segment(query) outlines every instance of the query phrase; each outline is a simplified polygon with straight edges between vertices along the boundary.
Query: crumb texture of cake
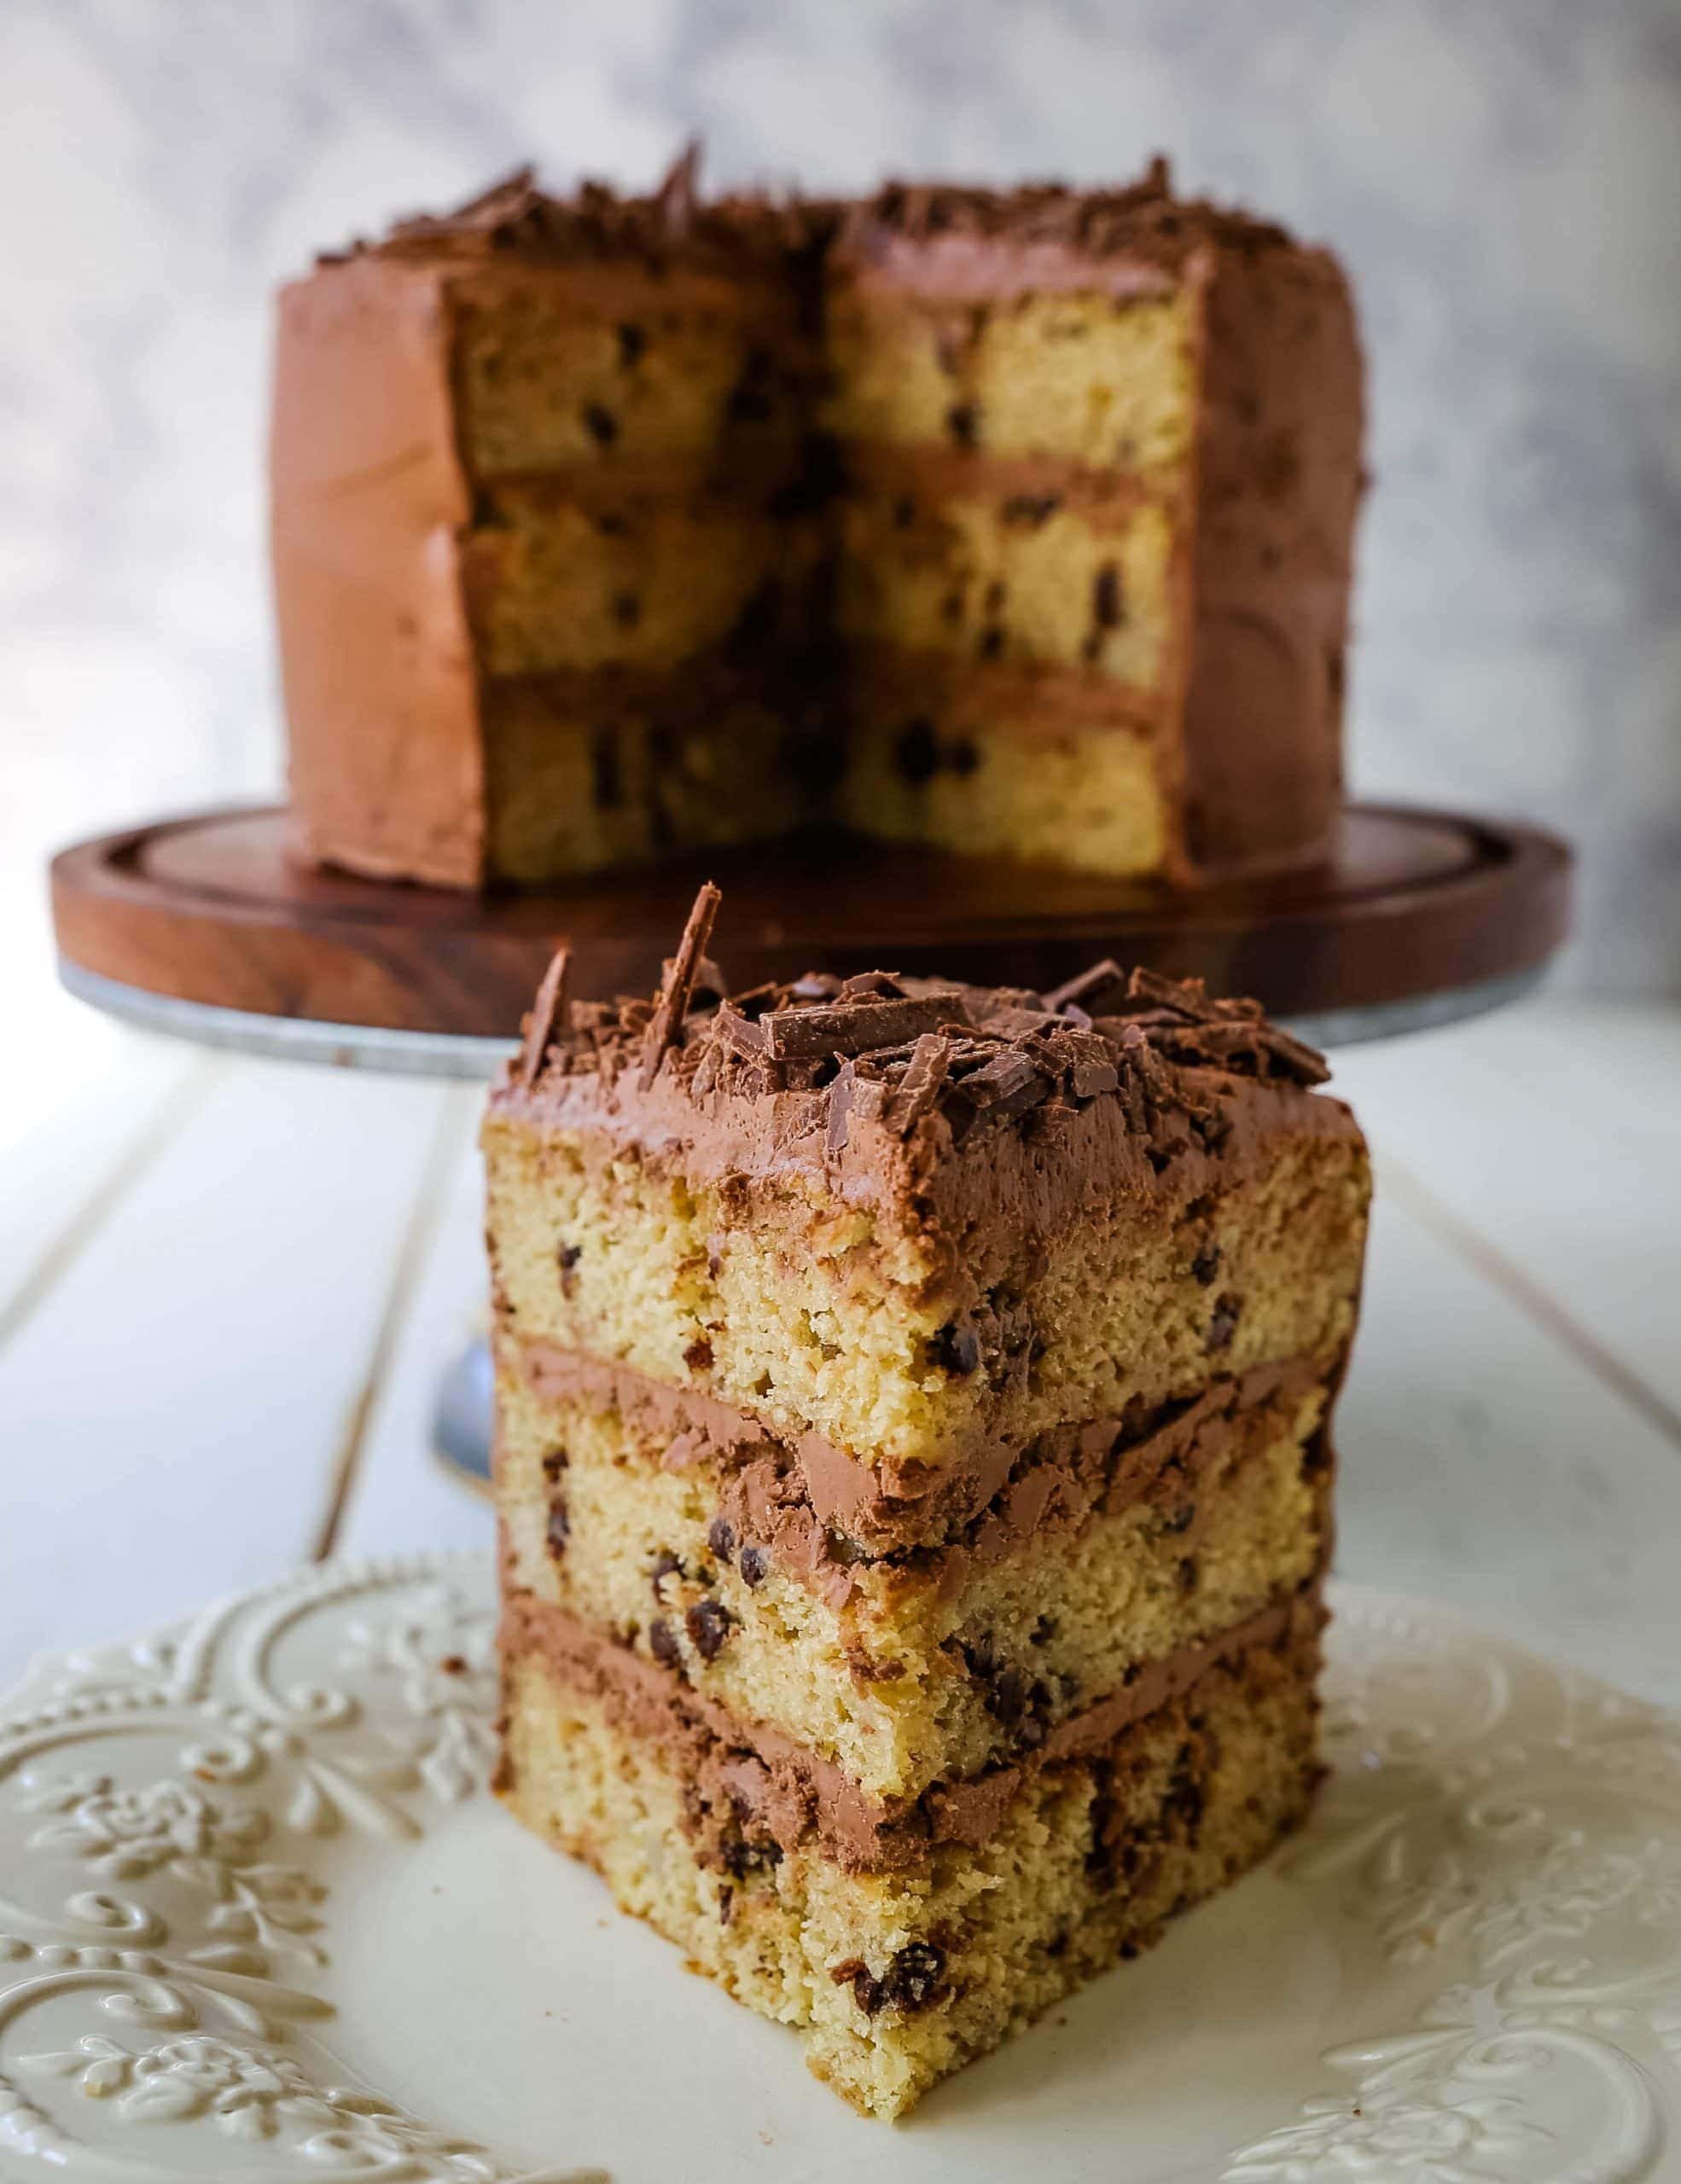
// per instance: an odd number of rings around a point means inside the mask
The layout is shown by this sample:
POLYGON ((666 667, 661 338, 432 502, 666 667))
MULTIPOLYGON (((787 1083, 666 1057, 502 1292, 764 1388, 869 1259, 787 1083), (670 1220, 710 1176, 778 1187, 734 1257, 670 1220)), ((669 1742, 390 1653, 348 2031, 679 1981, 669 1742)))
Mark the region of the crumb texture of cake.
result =
POLYGON ((506 1699, 501 1791, 529 1827, 600 1868, 614 1894, 755 2009, 801 2029, 810 2066, 866 2111, 889 2117, 1267 1853, 1312 1796, 1321 1585, 1331 1548, 1332 1413, 1358 1310, 1369 1179, 1364 1141, 1315 1055, 1246 1003, 1105 962, 1049 996, 870 973, 731 994, 707 951, 719 896, 707 887, 651 1000, 574 1004, 557 955, 485 1118, 506 1699))
POLYGON ((766 838, 826 816, 888 838, 1170 880, 1303 862, 1323 851, 1340 793, 1343 654, 1362 438, 1361 366, 1351 301, 1335 259, 1246 216, 1172 196, 1163 166, 1120 192, 891 187, 850 206, 699 196, 688 154, 651 197, 546 196, 522 173, 445 218, 410 220, 291 283, 281 297, 271 458, 273 550, 298 832, 316 860, 458 886, 542 881, 702 845, 766 838), (759 706, 788 730, 735 741, 734 720, 759 706), (696 771, 696 748, 734 753, 722 771, 696 771), (587 774, 571 762, 581 748, 615 755, 587 774))

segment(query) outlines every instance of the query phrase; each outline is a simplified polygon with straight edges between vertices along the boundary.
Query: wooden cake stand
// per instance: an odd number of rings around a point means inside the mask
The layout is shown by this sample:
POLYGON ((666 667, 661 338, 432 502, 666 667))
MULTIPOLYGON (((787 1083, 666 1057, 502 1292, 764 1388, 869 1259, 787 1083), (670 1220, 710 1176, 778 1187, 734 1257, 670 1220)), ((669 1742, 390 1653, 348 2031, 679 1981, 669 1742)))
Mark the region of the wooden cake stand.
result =
MULTIPOLYGON (((573 948, 572 992, 585 999, 653 990, 701 880, 715 876, 725 888, 716 953, 738 987, 818 967, 840 973, 875 967, 1048 989, 1103 956, 1207 979, 1213 991, 1254 995, 1301 1037, 1326 1046, 1437 1025, 1501 1005, 1533 985, 1567 931, 1572 858, 1565 845, 1539 831, 1422 810, 1358 805, 1346 810, 1335 855, 1322 868, 1184 895, 1155 886, 951 858, 831 835, 599 879, 539 894, 480 897, 318 873, 288 860, 283 811, 224 811, 156 823, 72 847, 52 865, 53 910, 62 982, 91 1004, 158 1031, 267 1055, 451 1077, 488 1077, 508 1052, 554 947, 564 938, 573 948)), ((477 1336, 448 1368, 439 1389, 433 1443, 447 1467, 481 1490, 488 1473, 492 1374, 487 1344, 477 1336)))
POLYGON ((311 871, 289 860, 282 810, 220 811, 142 827, 69 848, 52 865, 53 912, 63 983, 90 1003, 162 1032, 251 1052, 453 1077, 487 1077, 508 1049, 555 945, 573 947, 572 992, 585 999, 652 990, 701 880, 716 877, 725 889, 716 952, 741 987, 817 967, 841 973, 876 967, 1049 989, 1103 956, 1207 981, 1213 991, 1253 995, 1308 1040, 1330 1045, 1441 1023, 1500 1004, 1533 984, 1567 930, 1571 858, 1564 844, 1538 830, 1393 806, 1352 805, 1345 812, 1334 857, 1318 868, 1184 893, 1144 883, 949 857, 830 834, 757 850, 724 851, 533 894, 478 896, 311 871))

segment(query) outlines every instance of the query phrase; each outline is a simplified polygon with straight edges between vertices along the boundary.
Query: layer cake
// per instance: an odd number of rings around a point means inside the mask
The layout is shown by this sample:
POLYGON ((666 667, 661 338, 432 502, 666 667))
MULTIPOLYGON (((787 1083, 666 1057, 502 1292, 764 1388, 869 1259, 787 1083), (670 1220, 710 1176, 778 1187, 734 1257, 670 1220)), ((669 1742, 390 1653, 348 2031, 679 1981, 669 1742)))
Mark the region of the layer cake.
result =
POLYGON ((871 974, 728 996, 706 950, 716 893, 707 891, 653 1001, 570 1005, 558 957, 485 1123, 497 1363, 497 1475, 504 1585, 504 1798, 529 1827, 602 1870, 614 1892, 745 2002, 800 2030, 809 2065, 864 2111, 888 2117, 1262 1856, 1305 1814, 1313 1786, 1320 1583, 1330 1542, 1330 1409, 1355 1321, 1370 1179, 1362 1138, 1313 1055, 1245 1004, 1107 964, 1050 996, 871 974))
POLYGON ((1127 190, 889 189, 850 206, 697 197, 691 154, 651 198, 546 197, 522 174, 447 218, 416 219, 317 268, 282 293, 271 458, 274 556, 298 839, 315 861, 457 886, 543 881, 839 817, 863 833, 1176 882, 1303 862, 1324 851, 1339 796, 1341 684, 1362 428, 1361 367, 1351 299, 1336 261, 1243 214, 1173 197, 1164 164, 1127 190))

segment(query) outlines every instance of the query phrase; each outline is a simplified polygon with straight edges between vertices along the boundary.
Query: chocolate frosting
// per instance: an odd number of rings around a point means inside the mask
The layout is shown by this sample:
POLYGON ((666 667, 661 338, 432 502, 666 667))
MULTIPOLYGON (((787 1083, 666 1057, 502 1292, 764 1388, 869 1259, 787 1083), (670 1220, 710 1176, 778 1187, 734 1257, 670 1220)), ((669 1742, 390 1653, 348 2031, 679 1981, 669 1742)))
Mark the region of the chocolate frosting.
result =
POLYGON ((1324 1618, 1317 1584, 1263 1606, 1214 1639, 1184 1646, 1142 1667, 1124 1687, 1053 1728, 1034 1752, 974 1775, 934 1785, 913 1801, 870 1799, 836 1767, 766 1725, 744 1723, 681 1678, 552 1605, 519 1593, 505 1601, 501 1642, 505 1660, 539 1658, 559 1683, 596 1699, 617 1728, 665 1748, 689 1791, 690 1823, 712 1831, 717 1862, 753 1861, 765 1844, 783 1853, 811 1838, 828 1858, 850 1871, 890 1870, 919 1863, 932 1842, 980 1845, 997 1832, 1023 1782, 1044 1769, 1093 1758, 1110 1749, 1128 1728, 1194 1687, 1203 1676, 1256 1647, 1300 1648, 1313 1645, 1324 1618))
POLYGON ((704 200, 698 194, 700 147, 691 142, 649 195, 626 195, 598 181, 585 181, 571 197, 556 197, 538 188, 532 167, 525 165, 450 212, 400 218, 378 240, 357 239, 346 252, 322 253, 318 264, 334 264, 361 255, 429 261, 496 258, 541 265, 591 264, 632 259, 653 269, 707 267, 728 271, 754 264, 781 270, 789 253, 810 248, 834 226, 835 212, 819 202, 753 193, 704 200))
POLYGON ((1267 1019, 1255 1002, 1211 999, 1201 986, 1104 962, 1050 996, 864 973, 842 981, 822 973, 728 998, 714 967, 651 1060, 648 1039, 660 1000, 572 1004, 526 1082, 507 1070, 492 1093, 491 1110, 536 1127, 576 1130, 603 1153, 634 1143, 642 1159, 673 1163, 692 1181, 733 1189, 743 1179, 808 1179, 840 1200, 894 1213, 957 1263, 982 1228, 1029 1258, 1071 1221, 1130 1199, 1139 1209, 1233 1183, 1290 1133, 1359 1140, 1347 1108, 1313 1090, 1329 1074, 1322 1058, 1267 1019))
POLYGON ((1298 247, 1283 230, 1235 208, 1174 198, 1168 160, 1158 154, 1138 181, 1120 189, 1081 190, 1049 181, 1002 189, 975 186, 889 182, 873 197, 847 208, 839 229, 834 260, 859 286, 982 299, 1073 288, 1123 297, 1171 291, 1194 262, 1219 250, 1253 253, 1298 247))
POLYGON ((629 1368, 543 1344, 497 1337, 539 1397, 612 1410, 663 1448, 662 1467, 678 1472, 704 1466, 718 1474, 718 1508, 739 1548, 752 1545, 840 1608, 863 1571, 889 1565, 917 1588, 955 1596, 976 1569, 1005 1560, 1038 1536, 1077 1530, 1100 1509, 1110 1515, 1143 1501, 1189 1513, 1204 1473, 1256 1455, 1283 1430, 1279 1420, 1316 1386, 1327 1385, 1334 1368, 1317 1360, 1295 1360, 1219 1379, 1194 1399, 1050 1431, 1023 1447, 985 1437, 902 1495, 893 1474, 809 1432, 796 1436, 707 1394, 658 1382, 629 1368))

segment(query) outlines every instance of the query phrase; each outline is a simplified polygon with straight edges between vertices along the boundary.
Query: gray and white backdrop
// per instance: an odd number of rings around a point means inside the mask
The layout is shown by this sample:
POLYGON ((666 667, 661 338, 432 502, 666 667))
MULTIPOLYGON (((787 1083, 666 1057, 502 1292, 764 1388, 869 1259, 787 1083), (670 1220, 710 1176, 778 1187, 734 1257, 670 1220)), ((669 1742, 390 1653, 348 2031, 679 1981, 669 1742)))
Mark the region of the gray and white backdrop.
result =
POLYGON ((1375 479, 1362 549, 1351 770, 1358 788, 1541 817, 1571 831, 1586 859, 1581 933, 1568 974, 1608 987, 1681 990, 1681 9, 1673 0, 3 0, 0 32, 0 951, 45 970, 37 863, 49 842, 101 824, 276 785, 280 760, 262 533, 261 450, 271 284, 351 231, 465 194, 527 155, 556 183, 587 172, 645 183, 689 131, 705 134, 713 178, 858 187, 889 171, 1114 179, 1165 148, 1185 183, 1242 199, 1337 247, 1355 272, 1373 364, 1375 479))

